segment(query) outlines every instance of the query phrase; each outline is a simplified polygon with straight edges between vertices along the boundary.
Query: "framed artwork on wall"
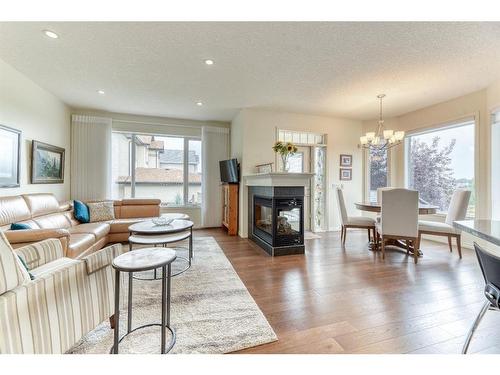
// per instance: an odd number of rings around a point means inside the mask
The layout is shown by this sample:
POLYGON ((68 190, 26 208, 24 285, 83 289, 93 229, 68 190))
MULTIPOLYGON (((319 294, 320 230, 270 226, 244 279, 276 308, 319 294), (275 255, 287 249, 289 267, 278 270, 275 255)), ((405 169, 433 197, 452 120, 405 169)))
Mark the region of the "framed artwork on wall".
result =
POLYGON ((32 144, 31 167, 31 184, 47 184, 64 183, 64 165, 65 149, 37 141, 33 141, 32 144))
POLYGON ((339 177, 341 181, 348 181, 352 180, 352 169, 346 168, 340 168, 340 177, 339 177))
POLYGON ((340 157, 340 166, 343 167, 352 167, 352 155, 345 154, 341 154, 340 157))
POLYGON ((0 125, 0 188, 11 188, 20 186, 20 155, 21 135, 21 131, 8 127, 0 125))

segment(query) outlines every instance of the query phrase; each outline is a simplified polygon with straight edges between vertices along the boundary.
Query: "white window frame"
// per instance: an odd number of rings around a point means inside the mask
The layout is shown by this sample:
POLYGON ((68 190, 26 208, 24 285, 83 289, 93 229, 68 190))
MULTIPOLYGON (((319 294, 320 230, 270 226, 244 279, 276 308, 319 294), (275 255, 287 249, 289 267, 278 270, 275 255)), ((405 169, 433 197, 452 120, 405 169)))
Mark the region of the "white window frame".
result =
MULTIPOLYGON (((371 168, 370 155, 369 150, 365 149, 363 151, 363 158, 365 167, 364 176, 364 193, 365 201, 370 201, 371 172, 371 168)), ((387 186, 391 186, 392 182, 391 181, 392 171, 391 164, 392 154, 392 150, 388 148, 387 153, 387 186)))
MULTIPOLYGON (((169 208, 201 208, 201 204, 187 204, 189 196, 189 141, 201 141, 201 137, 191 136, 174 135, 158 133, 122 131, 113 130, 112 133, 123 134, 129 134, 133 137, 140 135, 157 136, 175 138, 183 138, 183 200, 184 204, 180 205, 168 204, 169 208)), ((131 179, 130 198, 135 198, 135 172, 136 150, 136 145, 132 138, 129 145, 130 149, 129 150, 129 166, 131 179)), ((162 201, 161 206, 163 207, 167 207, 162 201)), ((203 150, 203 143, 201 143, 201 147, 203 150)), ((203 186, 203 178, 201 183, 203 186)), ((200 156, 203 154, 203 151, 200 156)))
MULTIPOLYGON (((465 126, 463 123, 472 122, 474 126, 474 184, 475 188, 474 190, 476 206, 475 207, 475 217, 478 217, 478 208, 479 206, 477 198, 477 194, 479 179, 478 173, 479 167, 478 165, 479 161, 479 112, 474 112, 474 113, 465 115, 465 116, 452 119, 436 124, 420 127, 414 130, 408 131, 407 132, 403 143, 404 151, 404 172, 403 179, 405 188, 409 188, 409 184, 408 180, 409 174, 408 168, 409 154, 409 140, 412 136, 416 136, 459 127, 465 126)), ((439 211, 434 216, 446 217, 447 213, 439 211)), ((474 219, 474 217, 467 217, 467 219, 474 219)))

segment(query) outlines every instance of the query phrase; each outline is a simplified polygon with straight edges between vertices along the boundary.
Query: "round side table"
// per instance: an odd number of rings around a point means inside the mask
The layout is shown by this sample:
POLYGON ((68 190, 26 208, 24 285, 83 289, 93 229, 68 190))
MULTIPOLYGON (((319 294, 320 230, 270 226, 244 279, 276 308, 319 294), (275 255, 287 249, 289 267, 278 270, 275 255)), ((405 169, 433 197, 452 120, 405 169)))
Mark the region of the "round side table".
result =
MULTIPOLYGON (((193 255, 192 239, 192 230, 188 231, 171 234, 150 235, 132 234, 129 238, 129 251, 133 251, 133 245, 140 245, 153 246, 155 247, 159 245, 163 247, 167 247, 167 245, 183 241, 190 238, 188 250, 188 258, 181 256, 177 256, 176 262, 180 260, 184 261, 186 265, 184 268, 176 272, 172 273, 172 277, 177 276, 190 269, 193 255)), ((142 278, 135 276, 134 278, 141 280, 158 280, 157 275, 157 271, 155 268, 153 278, 142 278)), ((186 250, 186 247, 172 247, 173 250, 181 249, 186 250)))
POLYGON ((165 248, 148 248, 140 249, 122 254, 114 259, 112 265, 115 270, 115 313, 114 342, 110 352, 117 355, 119 351, 119 344, 126 336, 135 331, 146 327, 157 326, 161 326, 161 354, 164 354, 171 350, 175 343, 176 339, 175 331, 170 326, 171 281, 171 264, 177 258, 176 254, 173 250, 165 248), (133 273, 156 269, 162 267, 162 301, 161 324, 153 323, 140 326, 132 329, 132 307, 133 273), (120 297, 120 272, 126 272, 129 274, 128 285, 128 308, 127 333, 120 338, 119 333, 120 297), (167 328, 171 332, 172 337, 167 347, 166 338, 166 332, 167 328))
MULTIPOLYGON (((189 243, 188 248, 189 255, 187 260, 188 266, 179 272, 177 272, 172 276, 176 276, 184 272, 191 267, 191 263, 194 255, 193 252, 193 222, 186 219, 174 219, 169 225, 155 225, 152 220, 148 220, 136 223, 129 226, 129 231, 130 235, 129 240, 129 250, 132 250, 132 244, 150 245, 165 245, 168 243, 173 243, 188 239, 189 243)), ((152 279, 148 278, 142 278, 142 280, 157 280, 156 271, 154 271, 154 276, 152 279)), ((178 257, 179 259, 186 260, 184 257, 178 257)))

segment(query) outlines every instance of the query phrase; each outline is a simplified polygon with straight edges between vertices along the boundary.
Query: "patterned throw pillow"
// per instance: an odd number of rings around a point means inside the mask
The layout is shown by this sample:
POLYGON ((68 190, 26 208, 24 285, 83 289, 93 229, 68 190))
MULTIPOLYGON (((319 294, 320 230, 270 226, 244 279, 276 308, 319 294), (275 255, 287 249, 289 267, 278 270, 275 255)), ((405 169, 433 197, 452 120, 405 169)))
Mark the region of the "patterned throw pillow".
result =
POLYGON ((4 234, 0 231, 0 295, 21 285, 30 280, 30 277, 27 271, 22 265, 19 259, 15 254, 4 234))
POLYGON ((114 206, 113 201, 105 201, 101 202, 93 203, 88 203, 87 205, 89 209, 90 222, 95 222, 106 221, 115 219, 114 210, 114 206))

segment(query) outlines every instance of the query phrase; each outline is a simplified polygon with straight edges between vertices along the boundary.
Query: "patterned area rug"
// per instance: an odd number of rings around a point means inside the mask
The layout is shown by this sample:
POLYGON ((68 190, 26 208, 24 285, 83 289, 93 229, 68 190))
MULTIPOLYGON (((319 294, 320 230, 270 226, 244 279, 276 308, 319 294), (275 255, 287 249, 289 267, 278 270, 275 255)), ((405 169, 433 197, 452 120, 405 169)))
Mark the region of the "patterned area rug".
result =
MULTIPOLYGON (((275 341, 277 337, 275 333, 218 245, 212 237, 194 237, 194 258, 192 266, 188 271, 172 279, 171 325, 176 331, 176 343, 170 353, 198 353, 217 354, 226 353, 275 341)), ((147 323, 159 323, 161 319, 161 282, 134 280, 133 307, 133 328, 147 323)), ((133 332, 120 343, 120 353, 160 353, 160 327, 150 327, 133 332)), ((113 333, 108 322, 104 322, 94 330, 85 336, 69 353, 78 354, 101 354, 108 353, 113 343, 113 333)), ((122 309, 120 316, 120 334, 126 333, 126 309, 122 309)), ((126 287, 122 288, 122 295, 126 291, 126 287)), ((171 338, 167 330, 167 341, 171 338)))

